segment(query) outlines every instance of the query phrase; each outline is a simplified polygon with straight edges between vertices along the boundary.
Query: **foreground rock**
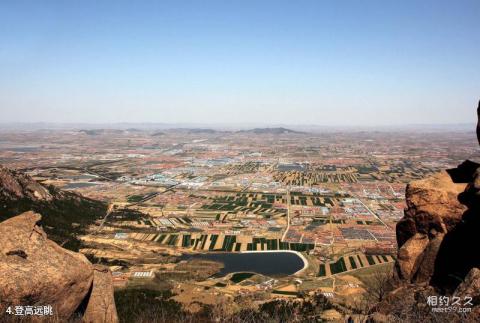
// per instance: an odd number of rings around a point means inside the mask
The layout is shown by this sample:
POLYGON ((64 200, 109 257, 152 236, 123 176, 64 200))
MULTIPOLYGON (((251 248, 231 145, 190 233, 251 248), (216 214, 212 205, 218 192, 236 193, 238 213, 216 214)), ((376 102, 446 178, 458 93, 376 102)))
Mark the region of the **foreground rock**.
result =
POLYGON ((411 282, 428 282, 433 275, 436 256, 446 233, 453 229, 462 219, 463 214, 468 208, 459 202, 458 197, 466 188, 467 183, 455 183, 446 171, 442 171, 426 179, 412 182, 406 187, 406 198, 407 208, 404 216, 397 224, 396 231, 399 250, 396 265, 396 273, 400 281, 411 282))
POLYGON ((32 212, 27 212, 0 223, 0 311, 4 314, 7 307, 19 305, 44 306, 51 305, 56 318, 62 321, 72 317, 81 304, 87 304, 89 311, 89 322, 117 322, 115 305, 109 307, 107 315, 101 316, 96 303, 100 298, 104 302, 113 302, 113 287, 109 278, 110 273, 102 271, 101 275, 96 274, 93 265, 81 254, 62 248, 48 238, 38 223, 42 219, 39 214, 32 212), (91 295, 96 295, 92 299, 91 295))
MULTIPOLYGON (((385 299, 373 307, 369 318, 375 322, 408 321, 419 322, 477 322, 480 315, 480 254, 476 248, 480 243, 480 164, 467 160, 456 168, 442 171, 422 180, 411 182, 406 189, 406 207, 404 217, 397 223, 396 230, 398 252, 393 279, 388 283, 390 291, 385 299)), ((480 145, 480 101, 478 107, 477 139, 480 145)))
POLYGON ((429 302, 431 298, 453 301, 453 297, 460 297, 463 306, 466 299, 472 299, 472 304, 467 306, 471 312, 453 311, 440 313, 444 321, 459 322, 476 322, 480 314, 480 254, 475 248, 480 244, 480 190, 475 184, 479 179, 479 165, 470 161, 466 161, 454 169, 439 172, 425 179, 411 182, 406 189, 406 200, 407 206, 404 217, 398 222, 396 229, 398 248, 398 253, 390 291, 384 301, 376 305, 371 318, 378 322, 395 320, 414 321, 437 321, 439 313, 435 312, 435 308, 447 308, 448 305, 429 302))
POLYGON ((99 265, 94 265, 93 278, 93 285, 89 301, 83 318, 85 322, 89 323, 100 322, 117 322, 118 320, 114 298, 112 276, 110 271, 107 267, 99 265))
POLYGON ((406 191, 406 197, 407 207, 404 218, 398 222, 396 230, 399 250, 396 265, 396 277, 398 283, 423 283, 434 286, 443 293, 452 293, 455 289, 465 278, 469 271, 480 266, 480 254, 470 248, 479 243, 480 221, 480 197, 472 185, 475 179, 476 170, 479 165, 467 160, 457 168, 440 172, 423 180, 413 182, 408 185, 406 191))
POLYGON ((476 305, 473 309, 473 313, 471 314, 480 319, 480 307, 478 303, 480 300, 480 269, 474 267, 468 274, 463 281, 458 287, 455 291, 454 296, 459 297, 463 299, 466 297, 471 297, 474 304, 476 303, 476 305))

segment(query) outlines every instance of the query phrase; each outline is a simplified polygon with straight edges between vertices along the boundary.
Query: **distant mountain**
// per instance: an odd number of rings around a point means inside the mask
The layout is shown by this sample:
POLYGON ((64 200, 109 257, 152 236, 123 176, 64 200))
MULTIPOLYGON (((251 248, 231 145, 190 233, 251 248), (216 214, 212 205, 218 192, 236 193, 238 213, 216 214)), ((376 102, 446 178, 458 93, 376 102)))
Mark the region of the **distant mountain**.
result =
POLYGON ((278 127, 274 128, 256 128, 248 130, 242 130, 238 132, 240 133, 244 133, 263 134, 272 134, 276 135, 281 134, 305 134, 305 132, 296 131, 289 129, 281 127, 278 127))
POLYGON ((160 132, 154 132, 151 136, 155 137, 164 136, 165 134, 166 133, 162 132, 158 131, 160 132))
POLYGON ((82 129, 77 132, 81 133, 85 133, 84 134, 93 136, 100 135, 115 135, 134 134, 143 132, 143 130, 135 128, 129 128, 127 129, 82 129))
POLYGON ((218 132, 218 131, 211 129, 204 129, 200 128, 198 129, 189 129, 188 132, 194 134, 213 134, 218 132))
POLYGON ((43 215, 41 223, 50 238, 64 247, 73 250, 77 250, 80 244, 76 236, 82 233, 86 227, 104 215, 107 207, 105 203, 86 198, 73 192, 63 191, 53 186, 46 186, 36 181, 24 173, 6 168, 0 165, 0 222, 21 213, 32 210, 43 215))
POLYGON ((172 128, 174 129, 169 129, 170 131, 186 133, 191 134, 213 134, 221 132, 224 132, 222 131, 218 131, 213 129, 205 128, 172 128))

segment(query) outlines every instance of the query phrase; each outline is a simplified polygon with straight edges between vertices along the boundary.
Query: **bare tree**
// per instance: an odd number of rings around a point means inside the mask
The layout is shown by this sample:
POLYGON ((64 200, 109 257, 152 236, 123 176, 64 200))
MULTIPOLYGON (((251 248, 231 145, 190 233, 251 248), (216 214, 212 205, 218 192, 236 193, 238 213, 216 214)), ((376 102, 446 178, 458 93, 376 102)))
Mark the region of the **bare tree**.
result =
POLYGON ((391 281, 393 273, 391 269, 379 272, 374 274, 370 282, 367 286, 366 291, 366 299, 371 302, 376 303, 384 301, 385 298, 388 292, 392 290, 392 286, 391 281))

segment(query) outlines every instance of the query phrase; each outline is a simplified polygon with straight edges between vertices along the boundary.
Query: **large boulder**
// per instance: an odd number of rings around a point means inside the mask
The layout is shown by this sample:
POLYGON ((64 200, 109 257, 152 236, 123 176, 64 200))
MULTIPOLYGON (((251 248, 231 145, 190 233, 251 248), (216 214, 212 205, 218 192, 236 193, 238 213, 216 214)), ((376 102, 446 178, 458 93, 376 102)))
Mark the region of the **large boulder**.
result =
POLYGON ((445 235, 460 223, 468 207, 460 202, 459 197, 466 189, 468 183, 455 182, 450 173, 446 171, 441 171, 427 178, 409 183, 406 189, 406 202, 407 206, 404 217, 398 222, 396 228, 397 242, 399 247, 395 273, 398 281, 407 283, 420 282, 429 282, 434 274, 437 255, 442 245, 445 235))
POLYGON ((477 212, 480 202, 478 195, 472 188, 478 164, 466 161, 454 169, 438 172, 431 176, 421 180, 411 182, 406 189, 406 204, 405 215, 397 224, 396 230, 399 249, 397 258, 395 276, 398 283, 427 283, 446 291, 452 292, 463 279, 470 269, 478 264, 479 257, 467 249, 471 242, 478 235, 480 214, 477 212))
POLYGON ((429 238, 425 235, 419 234, 417 233, 411 238, 399 249, 397 259, 397 268, 398 274, 402 279, 411 280, 415 272, 414 271, 418 266, 418 260, 421 255, 429 243, 429 238))
POLYGON ((93 285, 88 303, 83 318, 84 322, 88 323, 107 322, 117 322, 118 320, 113 291, 112 275, 108 267, 98 265, 94 265, 93 285))
POLYGON ((55 314, 62 318, 68 318, 75 310, 88 292, 93 280, 93 269, 91 264, 83 255, 66 250, 49 240, 44 232, 36 223, 41 219, 41 215, 31 212, 27 212, 0 223, 0 277, 1 307, 15 305, 51 305, 55 310, 55 314))
MULTIPOLYGON (((375 319, 377 312, 395 317, 395 321, 420 322, 438 321, 437 312, 432 310, 437 306, 427 303, 430 297, 459 297, 471 297, 473 301, 467 313, 452 311, 442 313, 441 320, 453 322, 477 322, 480 315, 480 254, 476 249, 480 242, 480 164, 467 160, 456 168, 438 172, 422 180, 414 181, 406 186, 406 207, 404 216, 397 224, 396 229, 398 252, 393 279, 390 286, 395 288, 390 291, 385 299, 374 307, 374 315, 370 316, 373 321, 384 321, 383 318, 375 319)), ((478 107, 477 137, 480 144, 480 101, 478 107)))
POLYGON ((405 211, 405 216, 398 223, 396 228, 397 234, 397 242, 400 247, 413 236, 418 233, 434 236, 438 233, 445 233, 459 222, 462 218, 463 213, 466 211, 467 207, 458 200, 458 196, 464 191, 467 185, 466 183, 455 183, 450 175, 447 171, 441 171, 425 179, 414 181, 408 184, 406 190, 406 201, 407 207, 405 211))
POLYGON ((117 322, 116 311, 113 303, 113 287, 108 269, 104 267, 99 275, 93 266, 84 255, 63 248, 47 238, 46 234, 38 224, 42 216, 33 212, 26 212, 22 214, 6 220, 0 224, 0 310, 2 314, 10 306, 52 306, 54 316, 61 321, 68 320, 83 304, 87 304, 87 312, 96 314, 89 314, 90 322, 117 322), (94 305, 97 299, 102 299, 109 304, 101 319, 94 305))

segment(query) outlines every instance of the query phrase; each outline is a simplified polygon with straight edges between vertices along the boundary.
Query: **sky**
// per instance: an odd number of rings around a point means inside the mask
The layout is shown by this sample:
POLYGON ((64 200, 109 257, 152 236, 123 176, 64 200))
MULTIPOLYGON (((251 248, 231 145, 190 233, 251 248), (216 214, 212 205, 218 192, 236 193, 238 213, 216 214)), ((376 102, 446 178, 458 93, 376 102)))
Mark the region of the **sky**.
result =
POLYGON ((258 0, 136 1, 43 1, 1 0, 0 5, 0 122, 53 122, 96 123, 139 122, 229 124, 247 123, 307 125, 386 125, 472 123, 476 118, 475 109, 480 96, 480 0, 432 1, 355 0, 307 1, 258 0))

